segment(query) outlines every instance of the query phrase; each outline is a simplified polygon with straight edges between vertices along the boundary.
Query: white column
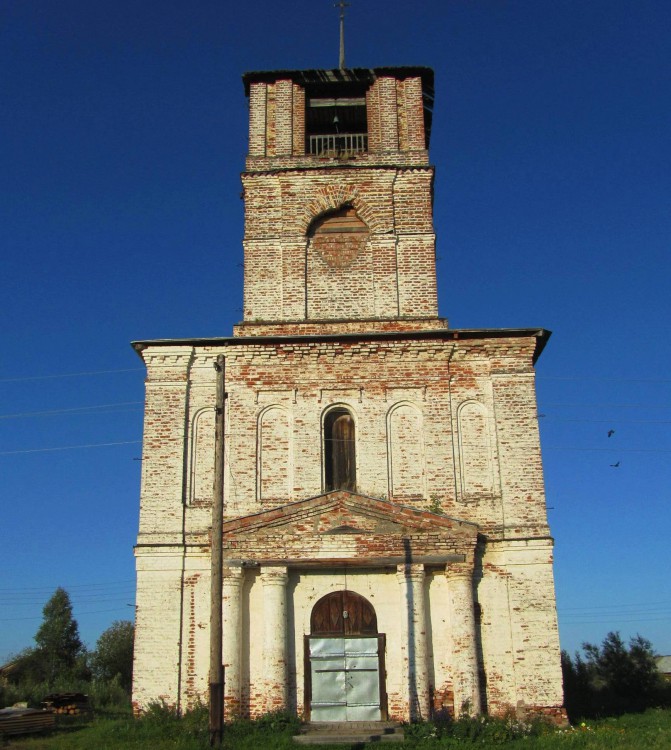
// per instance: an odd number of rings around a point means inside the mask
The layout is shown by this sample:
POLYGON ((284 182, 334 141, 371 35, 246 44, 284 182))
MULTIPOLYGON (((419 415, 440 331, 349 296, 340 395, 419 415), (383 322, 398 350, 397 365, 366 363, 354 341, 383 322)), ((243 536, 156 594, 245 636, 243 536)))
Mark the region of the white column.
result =
POLYGON ((464 711, 473 717, 481 712, 481 702, 476 644, 476 634, 472 583, 473 569, 471 565, 460 563, 447 565, 446 571, 451 629, 451 661, 454 697, 454 709, 457 717, 464 711))
POLYGON ((284 709, 287 705, 287 648, 286 586, 288 579, 287 567, 282 566, 269 566, 261 568, 261 579, 263 587, 264 611, 264 652, 265 710, 269 712, 284 709))
POLYGON ((224 699, 225 719, 229 720, 240 713, 241 689, 241 642, 242 621, 241 590, 245 571, 240 567, 226 567, 223 572, 222 591, 222 613, 223 633, 222 656, 224 667, 224 699))
POLYGON ((423 564, 402 564, 397 566, 397 577, 400 586, 402 622, 401 626, 405 644, 406 660, 406 686, 409 709, 409 721, 428 720, 430 716, 430 701, 427 656, 426 621, 426 612, 424 591, 425 573, 423 564))

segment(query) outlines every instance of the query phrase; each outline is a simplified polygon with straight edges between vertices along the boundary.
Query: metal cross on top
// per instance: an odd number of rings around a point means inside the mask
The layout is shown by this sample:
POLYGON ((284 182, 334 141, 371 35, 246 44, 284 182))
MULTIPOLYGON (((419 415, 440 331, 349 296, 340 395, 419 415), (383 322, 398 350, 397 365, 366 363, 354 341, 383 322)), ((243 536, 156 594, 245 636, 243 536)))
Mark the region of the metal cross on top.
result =
POLYGON ((341 70, 345 68, 345 51, 344 30, 345 8, 350 6, 350 3, 344 2, 344 0, 338 0, 340 2, 334 3, 334 7, 339 8, 340 34, 339 61, 339 67, 341 70))

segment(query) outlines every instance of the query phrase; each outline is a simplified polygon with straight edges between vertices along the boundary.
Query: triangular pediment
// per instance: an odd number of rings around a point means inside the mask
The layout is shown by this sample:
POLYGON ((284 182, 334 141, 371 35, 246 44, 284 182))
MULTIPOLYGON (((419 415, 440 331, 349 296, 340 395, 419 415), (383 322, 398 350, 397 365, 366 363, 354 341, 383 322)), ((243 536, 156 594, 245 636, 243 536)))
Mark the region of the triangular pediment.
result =
POLYGON ((249 559, 346 560, 386 559, 433 558, 470 555, 474 549, 478 530, 477 524, 367 496, 340 490, 328 493, 228 521, 224 525, 224 544, 227 556, 249 559))

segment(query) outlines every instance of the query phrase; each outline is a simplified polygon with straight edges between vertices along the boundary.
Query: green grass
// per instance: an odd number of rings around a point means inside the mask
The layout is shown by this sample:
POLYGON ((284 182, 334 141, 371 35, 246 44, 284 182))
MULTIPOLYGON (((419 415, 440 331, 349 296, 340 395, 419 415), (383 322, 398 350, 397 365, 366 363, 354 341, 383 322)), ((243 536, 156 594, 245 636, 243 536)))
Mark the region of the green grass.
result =
MULTIPOLYGON (((619 718, 588 722, 583 726, 510 740, 506 739, 507 730, 491 725, 482 736, 468 738, 467 734, 477 734, 477 730, 466 730, 465 724, 460 737, 448 736, 431 737, 433 730, 429 724, 409 731, 414 736, 403 743, 388 745, 409 750, 466 750, 469 746, 483 749, 504 748, 511 750, 569 750, 583 748, 590 750, 669 750, 671 746, 671 710, 650 710, 643 714, 630 714, 619 718)), ((49 735, 11 739, 0 747, 13 750, 208 750, 209 746, 206 718, 203 711, 179 721, 167 711, 159 709, 140 722, 129 715, 100 715, 92 719, 76 719, 60 723, 56 731, 49 735)), ((298 747, 290 740, 297 727, 284 717, 267 717, 258 722, 238 722, 226 728, 223 748, 227 750, 288 750, 298 747)), ((348 750, 348 746, 320 746, 325 750, 348 750)))

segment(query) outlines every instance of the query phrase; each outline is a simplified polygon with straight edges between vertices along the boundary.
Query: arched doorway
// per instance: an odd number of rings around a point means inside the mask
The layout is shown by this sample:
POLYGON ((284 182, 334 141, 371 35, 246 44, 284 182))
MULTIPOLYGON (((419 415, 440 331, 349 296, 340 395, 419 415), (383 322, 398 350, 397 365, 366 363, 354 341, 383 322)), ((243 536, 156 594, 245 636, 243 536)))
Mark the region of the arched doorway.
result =
POLYGON ((309 636, 305 636, 305 712, 311 721, 337 722, 348 721, 379 721, 387 718, 384 659, 385 636, 377 632, 377 617, 373 607, 363 596, 343 589, 324 596, 314 605, 311 615, 309 636))

